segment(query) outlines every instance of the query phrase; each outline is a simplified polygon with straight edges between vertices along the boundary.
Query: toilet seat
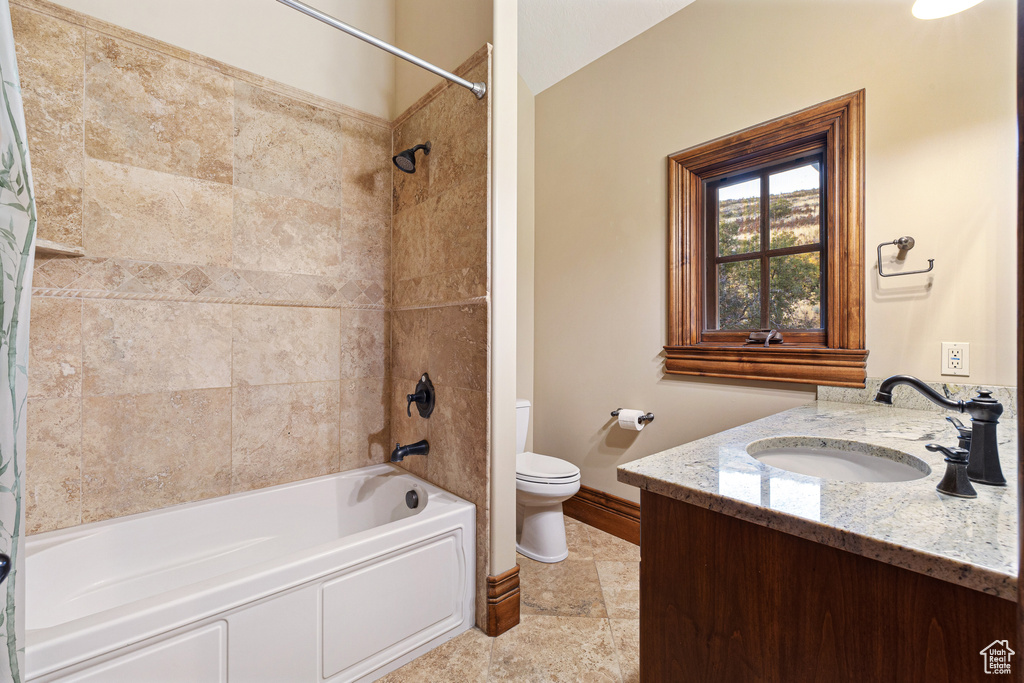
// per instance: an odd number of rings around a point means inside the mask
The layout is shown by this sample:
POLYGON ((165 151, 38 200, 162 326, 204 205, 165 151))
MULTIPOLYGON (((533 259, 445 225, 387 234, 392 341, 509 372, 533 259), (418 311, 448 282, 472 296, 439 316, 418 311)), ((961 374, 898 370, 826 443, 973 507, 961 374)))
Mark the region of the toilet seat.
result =
POLYGON ((541 484, 570 484, 580 480, 581 475, 579 467, 562 459, 531 452, 518 453, 516 460, 516 478, 520 481, 541 484))
POLYGON ((519 482, 554 485, 569 484, 579 482, 582 476, 578 475, 569 477, 559 478, 544 478, 525 476, 527 475, 517 475, 516 480, 519 482))

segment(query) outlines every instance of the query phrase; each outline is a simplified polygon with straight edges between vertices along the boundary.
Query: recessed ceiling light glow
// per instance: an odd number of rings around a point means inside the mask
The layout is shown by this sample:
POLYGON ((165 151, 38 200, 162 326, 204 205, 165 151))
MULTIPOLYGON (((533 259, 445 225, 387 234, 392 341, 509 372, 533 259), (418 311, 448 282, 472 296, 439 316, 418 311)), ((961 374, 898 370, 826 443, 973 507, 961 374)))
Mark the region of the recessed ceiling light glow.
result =
POLYGON ((913 6, 912 11, 913 15, 917 18, 927 20, 945 17, 963 11, 980 3, 983 0, 917 0, 913 6))

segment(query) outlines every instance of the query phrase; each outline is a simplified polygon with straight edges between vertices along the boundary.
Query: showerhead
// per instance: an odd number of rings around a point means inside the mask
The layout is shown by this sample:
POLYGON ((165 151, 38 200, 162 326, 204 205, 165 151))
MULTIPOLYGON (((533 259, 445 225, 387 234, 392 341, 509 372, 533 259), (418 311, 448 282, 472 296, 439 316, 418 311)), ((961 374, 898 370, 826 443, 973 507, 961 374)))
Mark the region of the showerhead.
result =
POLYGON ((414 173, 416 164, 415 159, 415 152, 422 149, 426 155, 430 154, 431 144, 429 141, 424 144, 417 145, 398 154, 393 157, 393 161, 396 167, 402 171, 410 174, 414 173))

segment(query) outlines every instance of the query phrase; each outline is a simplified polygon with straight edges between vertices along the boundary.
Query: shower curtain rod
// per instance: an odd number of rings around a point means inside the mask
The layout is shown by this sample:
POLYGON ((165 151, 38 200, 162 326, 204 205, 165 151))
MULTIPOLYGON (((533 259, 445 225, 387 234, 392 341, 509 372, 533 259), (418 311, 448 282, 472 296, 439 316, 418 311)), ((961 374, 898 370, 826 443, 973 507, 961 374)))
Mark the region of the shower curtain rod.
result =
POLYGON ((477 83, 471 82, 404 51, 301 2, 297 0, 277 0, 283 4, 311 17, 351 35, 394 55, 472 91, 479 100, 486 94, 486 84, 481 82, 477 83))

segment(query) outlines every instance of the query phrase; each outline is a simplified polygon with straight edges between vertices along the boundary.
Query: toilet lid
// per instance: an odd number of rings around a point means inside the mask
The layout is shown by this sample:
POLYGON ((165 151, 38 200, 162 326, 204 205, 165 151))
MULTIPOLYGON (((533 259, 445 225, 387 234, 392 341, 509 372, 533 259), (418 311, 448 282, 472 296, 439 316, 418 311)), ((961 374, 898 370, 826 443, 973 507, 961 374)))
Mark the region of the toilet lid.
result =
POLYGON ((517 478, 529 481, 556 481, 571 480, 580 476, 580 469, 573 464, 561 459, 531 452, 517 453, 516 464, 517 478))

